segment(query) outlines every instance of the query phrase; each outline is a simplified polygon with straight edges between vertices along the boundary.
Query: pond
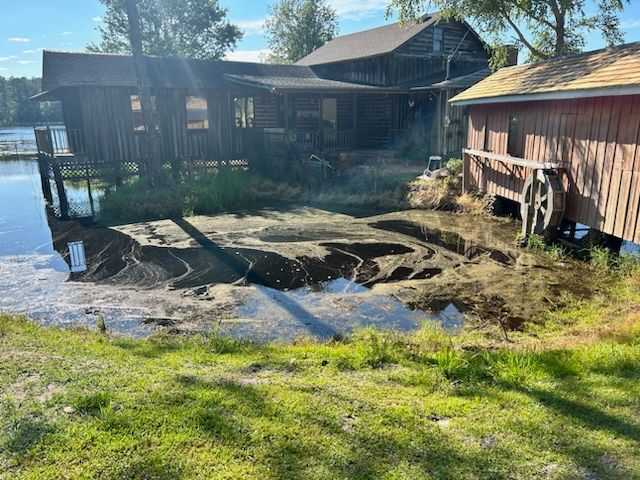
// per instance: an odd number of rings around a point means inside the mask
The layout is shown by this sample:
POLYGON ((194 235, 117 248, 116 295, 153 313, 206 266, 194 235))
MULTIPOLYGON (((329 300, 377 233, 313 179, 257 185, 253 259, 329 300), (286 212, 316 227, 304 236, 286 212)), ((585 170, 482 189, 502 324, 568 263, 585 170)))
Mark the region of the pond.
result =
POLYGON ((33 127, 0 127, 0 159, 4 156, 12 155, 33 155, 37 152, 35 137, 33 127))
MULTIPOLYGON (((0 311, 22 313, 44 324, 93 327, 102 315, 110 331, 132 336, 144 336, 164 328, 174 332, 201 332, 216 328, 235 336, 260 341, 289 340, 304 336, 327 338, 367 326, 397 330, 413 330, 428 322, 457 332, 468 321, 482 315, 502 315, 515 329, 536 305, 546 306, 545 299, 573 286, 579 280, 512 246, 517 225, 466 215, 437 212, 409 211, 363 217, 304 205, 212 216, 197 216, 105 228, 84 217, 62 221, 45 208, 36 162, 27 161, 0 163, 0 311), (70 273, 68 243, 83 241, 88 269, 79 273, 70 273), (524 294, 532 301, 521 302, 524 294)), ((82 199, 86 192, 81 184, 69 186, 70 198, 82 199)))

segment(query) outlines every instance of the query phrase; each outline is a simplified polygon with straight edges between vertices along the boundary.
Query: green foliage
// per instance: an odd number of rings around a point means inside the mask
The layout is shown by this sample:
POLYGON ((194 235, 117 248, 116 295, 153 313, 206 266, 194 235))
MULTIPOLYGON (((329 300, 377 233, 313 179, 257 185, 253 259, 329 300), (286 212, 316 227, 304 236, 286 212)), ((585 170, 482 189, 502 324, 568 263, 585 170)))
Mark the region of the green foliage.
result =
POLYGON ((610 275, 616 275, 622 277, 629 277, 640 271, 640 255, 628 253, 619 254, 613 253, 610 249, 598 246, 591 246, 588 250, 589 263, 598 274, 603 276, 610 275))
POLYGON ((400 160, 412 163, 420 164, 424 165, 428 160, 430 151, 429 148, 417 139, 411 138, 401 143, 395 155, 400 160))
MULTIPOLYGON (((229 50, 233 49, 242 36, 242 31, 226 19, 227 9, 220 7, 218 0, 141 0, 137 2, 141 26, 143 49, 147 55, 170 56, 178 56, 194 58, 221 58, 229 50)), ((87 45, 87 50, 94 51, 116 53, 129 53, 131 50, 125 0, 100 0, 106 7, 103 26, 99 26, 98 30, 102 37, 100 43, 87 45)))
POLYGON ((162 178, 158 186, 153 186, 144 178, 138 178, 106 192, 100 200, 100 220, 106 223, 132 222, 165 218, 170 218, 201 214, 209 214, 261 206, 265 204, 292 200, 299 195, 300 190, 290 185, 262 178, 250 173, 230 170, 221 170, 217 175, 205 172, 177 180, 169 176, 162 178))
POLYGON ((394 343, 391 335, 379 332, 373 328, 369 328, 360 331, 355 334, 353 338, 354 343, 359 347, 362 352, 362 357, 361 361, 362 365, 366 365, 374 368, 378 368, 393 361, 396 357, 394 355, 394 343))
POLYGON ((103 315, 99 314, 97 319, 96 326, 99 332, 102 333, 106 333, 107 329, 106 327, 106 323, 103 315))
POLYGON ((463 167, 463 163, 462 159, 456 158, 452 158, 447 162, 446 167, 448 171, 450 176, 456 177, 462 174, 463 167))
POLYGON ((19 124, 28 125, 33 125, 45 123, 53 123, 62 121, 62 110, 59 102, 37 102, 30 100, 30 97, 41 92, 41 78, 36 78, 14 77, 8 78, 0 77, 0 125, 15 125, 19 124))
POLYGON ((630 4, 630 0, 598 0, 594 2, 597 9, 591 9, 586 0, 533 0, 525 1, 499 0, 389 0, 388 15, 396 11, 402 21, 410 21, 420 16, 426 11, 440 10, 444 18, 457 18, 469 21, 490 39, 494 45, 495 56, 492 63, 495 68, 505 59, 505 45, 512 42, 511 37, 515 34, 518 46, 528 50, 530 60, 538 60, 550 58, 580 51, 584 47, 586 34, 593 31, 600 32, 610 45, 622 43, 624 39, 620 27, 619 13, 624 9, 625 4, 630 4))
POLYGON ((268 43, 272 53, 268 59, 272 63, 293 63, 319 48, 336 36, 338 32, 338 22, 336 12, 325 0, 280 0, 270 7, 270 17, 266 20, 265 28, 268 34, 268 43))
POLYGON ((566 256, 566 250, 564 246, 556 243, 548 243, 542 235, 532 234, 526 237, 524 240, 520 234, 516 240, 516 243, 523 244, 529 249, 537 253, 542 254, 554 261, 562 261, 566 256))
POLYGON ((447 378, 452 379, 456 379, 462 377, 465 372, 470 365, 469 361, 460 353, 455 348, 450 340, 443 344, 442 348, 435 354, 435 362, 438 367, 447 378))

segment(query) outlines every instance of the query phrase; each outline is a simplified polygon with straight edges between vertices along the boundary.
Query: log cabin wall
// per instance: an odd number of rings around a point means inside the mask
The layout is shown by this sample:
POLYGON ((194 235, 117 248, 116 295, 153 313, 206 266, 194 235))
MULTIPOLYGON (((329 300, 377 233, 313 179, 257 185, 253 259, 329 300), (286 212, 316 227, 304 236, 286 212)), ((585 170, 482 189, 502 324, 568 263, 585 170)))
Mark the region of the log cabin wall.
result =
MULTIPOLYGON (((232 96, 230 92, 222 91, 207 91, 167 90, 154 91, 157 113, 158 126, 160 133, 161 153, 168 161, 186 157, 199 157, 203 159, 230 159, 242 153, 242 146, 236 131, 232 96), (187 129, 185 98, 188 94, 207 98, 208 129, 196 130, 187 129)), ((86 153, 93 161, 102 162, 116 161, 123 162, 130 162, 145 158, 144 145, 144 132, 135 132, 131 107, 131 95, 137 94, 135 89, 82 87, 65 97, 63 104, 66 115, 65 122, 68 128, 78 128, 83 130, 86 153)))
MULTIPOLYGON (((511 149, 522 150, 522 158, 542 162, 556 162, 562 164, 567 201, 565 218, 626 240, 640 242, 640 149, 639 145, 640 125, 640 95, 602 97, 570 100, 469 106, 467 148, 490 151, 500 154, 509 154, 509 125, 513 117, 517 116, 522 129, 511 129, 511 149)), ((521 167, 507 167, 494 161, 481 165, 471 160, 468 167, 470 184, 481 190, 519 202, 524 181, 531 171, 521 167)))
POLYGON ((456 22, 443 22, 426 29, 393 52, 369 58, 343 61, 311 67, 321 76, 332 79, 377 86, 388 86, 404 84, 439 74, 444 78, 447 56, 457 49, 457 53, 451 64, 451 71, 470 70, 480 70, 488 65, 488 54, 484 46, 473 32, 468 32, 466 25, 456 22), (434 32, 436 28, 441 29, 443 37, 440 50, 434 51, 434 32))

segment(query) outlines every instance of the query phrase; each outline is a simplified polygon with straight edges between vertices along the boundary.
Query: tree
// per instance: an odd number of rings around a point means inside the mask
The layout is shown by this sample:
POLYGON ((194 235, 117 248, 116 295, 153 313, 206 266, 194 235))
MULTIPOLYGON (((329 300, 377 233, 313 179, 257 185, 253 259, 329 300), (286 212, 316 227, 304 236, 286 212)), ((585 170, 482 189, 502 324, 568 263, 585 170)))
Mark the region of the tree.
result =
POLYGON ((504 54, 504 44, 514 42, 529 53, 529 60, 542 60, 581 51, 585 44, 585 32, 599 30, 610 45, 622 43, 624 39, 620 27, 619 14, 631 0, 593 0, 597 8, 597 13, 587 13, 587 0, 392 0, 387 10, 388 16, 396 10, 402 22, 414 19, 429 8, 440 10, 444 18, 466 19, 474 23, 480 31, 488 35, 495 47, 494 62, 499 62, 504 54), (512 34, 515 38, 507 40, 508 34, 512 34))
MULTIPOLYGON (((239 28, 226 20, 227 9, 221 8, 217 0, 138 0, 137 4, 141 26, 143 48, 146 55, 179 56, 195 58, 221 58, 229 50, 235 47, 242 34, 239 28)), ((129 39, 129 28, 125 0, 100 0, 106 7, 103 26, 98 27, 102 39, 100 43, 87 45, 87 49, 91 51, 118 53, 131 53, 131 45, 129 39)))
POLYGON ((266 22, 265 27, 269 35, 268 44, 272 51, 267 60, 273 63, 293 63, 319 48, 336 36, 338 32, 337 16, 335 10, 328 5, 325 0, 281 0, 270 8, 270 17, 266 22))

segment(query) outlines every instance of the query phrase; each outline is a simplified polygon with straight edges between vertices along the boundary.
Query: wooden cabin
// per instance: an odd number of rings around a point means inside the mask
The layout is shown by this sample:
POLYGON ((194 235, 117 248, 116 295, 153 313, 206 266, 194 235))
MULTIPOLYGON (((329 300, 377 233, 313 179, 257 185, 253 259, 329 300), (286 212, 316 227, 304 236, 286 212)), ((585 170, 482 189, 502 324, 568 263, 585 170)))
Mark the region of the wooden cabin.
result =
MULTIPOLYGON (((465 136, 464 109, 447 107, 447 98, 487 75, 487 50, 474 31, 464 22, 439 22, 433 14, 408 27, 395 24, 337 38, 294 65, 278 65, 209 60, 145 57, 161 142, 161 153, 167 161, 186 158, 217 161, 247 158, 256 148, 267 161, 291 154, 290 144, 302 151, 323 154, 375 149, 388 149, 404 141, 415 128, 421 136, 434 134, 426 140, 433 154, 460 150, 465 136)), ((143 121, 133 60, 127 55, 52 52, 45 51, 43 57, 43 92, 33 98, 62 101, 65 131, 42 130, 38 135, 40 153, 53 156, 81 156, 93 162, 119 162, 133 164, 146 158, 143 121)))
POLYGON ((467 144, 464 153, 464 184, 466 190, 475 189, 521 203, 523 217, 530 215, 550 218, 544 209, 563 210, 547 227, 554 228, 559 217, 625 240, 640 242, 640 150, 639 145, 640 123, 640 42, 531 64, 502 69, 452 99, 452 105, 468 107, 468 125, 467 144), (555 194, 554 205, 548 204, 544 192, 547 187, 555 194), (554 177, 560 181, 553 186, 554 177))

